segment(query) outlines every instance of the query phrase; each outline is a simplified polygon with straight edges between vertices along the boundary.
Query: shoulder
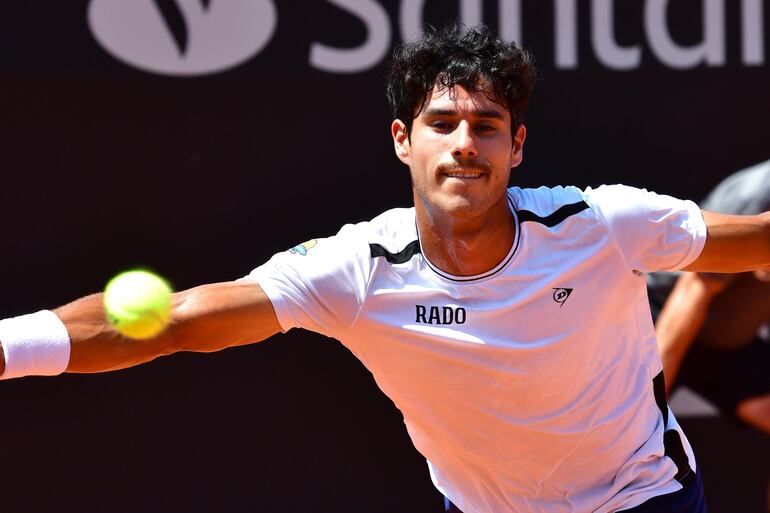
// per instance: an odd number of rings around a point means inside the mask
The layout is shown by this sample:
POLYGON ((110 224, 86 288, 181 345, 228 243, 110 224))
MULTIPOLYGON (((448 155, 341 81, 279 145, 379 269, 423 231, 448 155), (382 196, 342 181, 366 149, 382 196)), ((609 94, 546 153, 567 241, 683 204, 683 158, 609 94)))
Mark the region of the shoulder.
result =
POLYGON ((599 215, 607 221, 614 219, 620 220, 647 219, 664 217, 667 213, 684 210, 693 213, 699 213, 697 206, 692 202, 653 192, 646 189, 619 184, 603 185, 596 188, 588 187, 582 191, 583 198, 599 215))
POLYGON ((581 190, 574 186, 541 187, 532 189, 522 189, 514 187, 509 189, 509 195, 512 201, 521 221, 535 221, 548 226, 552 226, 559 223, 568 217, 575 215, 589 208, 589 206, 585 201, 581 190))
POLYGON ((397 243, 403 241, 411 240, 416 236, 414 208, 393 208, 380 214, 369 221, 356 225, 360 235, 368 239, 368 242, 375 242, 386 243, 393 242, 397 243))
POLYGON ((561 186, 549 187, 544 186, 536 188, 526 188, 510 187, 509 194, 518 210, 528 210, 538 214, 545 214, 566 205, 583 201, 582 192, 579 188, 572 186, 561 186))
POLYGON ((612 184, 608 185, 604 184, 595 188, 588 187, 581 191, 582 196, 590 205, 599 207, 619 205, 632 206, 648 201, 651 196, 657 196, 646 189, 629 186, 621 184, 612 184))
POLYGON ((629 214, 638 211, 646 211, 650 209, 664 208, 681 201, 671 197, 654 193, 644 189, 618 184, 600 186, 595 188, 589 187, 582 189, 572 186, 543 187, 531 189, 510 188, 509 193, 518 211, 533 214, 539 217, 549 216, 564 217, 590 209, 601 215, 611 212, 629 214))
POLYGON ((411 258, 413 254, 419 251, 419 245, 416 228, 414 208, 396 208, 386 211, 369 221, 352 226, 347 229, 352 232, 356 232, 359 239, 365 243, 368 257, 385 256, 388 260, 393 262, 411 258))
POLYGON ((367 267, 367 263, 373 256, 372 245, 381 246, 391 252, 398 252, 416 238, 413 209, 403 208, 395 208, 384 212, 371 220, 345 224, 333 235, 313 238, 290 248, 286 251, 276 254, 272 260, 277 264, 288 265, 293 268, 304 268, 317 267, 328 269, 344 267, 352 262, 360 262, 356 265, 367 267))
POLYGON ((660 219, 673 212, 685 212, 700 218, 701 216, 699 207, 693 202, 689 200, 685 200, 643 189, 619 184, 613 185, 604 185, 594 188, 588 187, 582 193, 585 200, 589 205, 605 217, 610 216, 623 218, 634 217, 639 217, 651 219, 660 219))

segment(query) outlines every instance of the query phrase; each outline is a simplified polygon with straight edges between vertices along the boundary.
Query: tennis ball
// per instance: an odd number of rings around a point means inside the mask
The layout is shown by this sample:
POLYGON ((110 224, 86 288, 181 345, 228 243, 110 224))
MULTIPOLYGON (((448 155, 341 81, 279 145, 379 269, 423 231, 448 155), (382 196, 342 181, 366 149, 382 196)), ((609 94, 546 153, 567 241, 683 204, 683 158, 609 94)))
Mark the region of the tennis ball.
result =
POLYGON ((172 290, 168 283, 158 276, 150 272, 142 270, 132 270, 120 274, 113 278, 107 285, 104 292, 104 306, 107 319, 116 330, 127 337, 135 339, 145 339, 154 337, 164 330, 169 320, 172 290))

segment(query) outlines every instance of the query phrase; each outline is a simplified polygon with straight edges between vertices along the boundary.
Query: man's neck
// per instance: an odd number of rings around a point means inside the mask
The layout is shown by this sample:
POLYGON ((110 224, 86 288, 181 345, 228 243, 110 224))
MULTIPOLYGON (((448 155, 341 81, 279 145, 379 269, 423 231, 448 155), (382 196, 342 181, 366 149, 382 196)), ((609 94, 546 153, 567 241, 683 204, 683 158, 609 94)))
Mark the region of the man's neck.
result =
POLYGON ((445 213, 435 212, 416 202, 416 217, 423 254, 432 264, 448 274, 459 276, 472 276, 486 272, 497 266, 508 254, 514 242, 516 227, 506 197, 502 202, 480 217, 456 219, 445 213))

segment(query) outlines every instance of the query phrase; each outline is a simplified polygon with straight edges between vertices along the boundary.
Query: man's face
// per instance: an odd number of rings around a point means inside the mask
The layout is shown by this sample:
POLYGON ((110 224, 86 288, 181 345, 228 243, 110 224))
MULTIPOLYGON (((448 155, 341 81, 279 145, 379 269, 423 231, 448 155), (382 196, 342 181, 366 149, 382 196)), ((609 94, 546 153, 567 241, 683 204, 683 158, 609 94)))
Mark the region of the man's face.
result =
POLYGON ((447 214, 458 220, 482 216, 495 207, 507 209, 506 191, 511 168, 519 165, 522 159, 522 148, 526 133, 522 124, 512 139, 510 113, 502 106, 488 99, 483 92, 470 93, 459 85, 452 88, 434 88, 425 106, 414 120, 410 135, 406 135, 404 123, 399 120, 393 121, 392 130, 396 152, 401 161, 409 166, 413 183, 415 206, 432 215, 447 214))

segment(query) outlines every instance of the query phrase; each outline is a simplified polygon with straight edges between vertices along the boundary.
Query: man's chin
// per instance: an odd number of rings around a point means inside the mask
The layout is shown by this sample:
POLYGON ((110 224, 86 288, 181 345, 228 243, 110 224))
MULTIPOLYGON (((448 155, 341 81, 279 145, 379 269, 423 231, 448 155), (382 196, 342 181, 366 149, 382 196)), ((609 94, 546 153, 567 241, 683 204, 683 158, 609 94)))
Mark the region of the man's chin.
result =
POLYGON ((460 195, 452 195, 438 198, 431 205, 432 209, 449 216, 464 219, 469 219, 481 215, 485 210, 482 202, 477 199, 460 195))
MULTIPOLYGON (((499 204, 504 201, 506 206, 508 202, 501 197, 493 197, 488 194, 471 194, 469 190, 462 194, 455 191, 435 191, 431 194, 423 195, 414 188, 414 195, 415 207, 419 204, 421 209, 432 216, 444 216, 461 220, 468 220, 485 216, 499 204)), ((506 195, 504 190, 502 196, 506 195)))

